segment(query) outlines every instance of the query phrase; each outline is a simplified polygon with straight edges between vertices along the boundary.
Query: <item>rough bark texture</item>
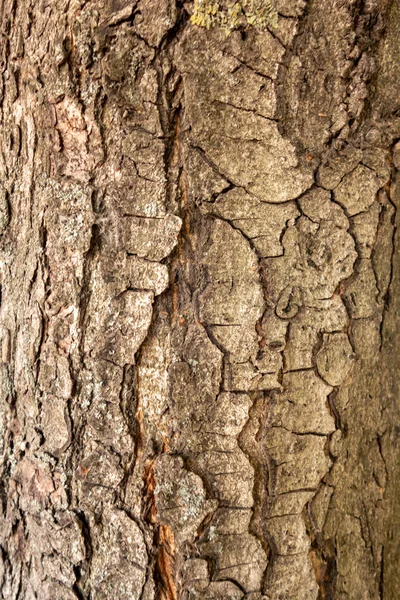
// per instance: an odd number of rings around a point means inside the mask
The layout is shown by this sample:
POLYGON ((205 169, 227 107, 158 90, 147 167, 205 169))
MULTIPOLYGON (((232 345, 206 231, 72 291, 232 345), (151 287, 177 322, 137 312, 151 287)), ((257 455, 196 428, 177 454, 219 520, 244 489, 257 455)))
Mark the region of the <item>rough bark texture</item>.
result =
POLYGON ((398 237, 400 145, 400 0, 275 0, 279 26, 240 19, 228 37, 223 27, 201 28, 189 19, 198 5, 171 0, 0 0, 0 98, 1 430, 0 596, 6 600, 224 600, 396 600, 400 597, 399 496, 400 241, 398 237))

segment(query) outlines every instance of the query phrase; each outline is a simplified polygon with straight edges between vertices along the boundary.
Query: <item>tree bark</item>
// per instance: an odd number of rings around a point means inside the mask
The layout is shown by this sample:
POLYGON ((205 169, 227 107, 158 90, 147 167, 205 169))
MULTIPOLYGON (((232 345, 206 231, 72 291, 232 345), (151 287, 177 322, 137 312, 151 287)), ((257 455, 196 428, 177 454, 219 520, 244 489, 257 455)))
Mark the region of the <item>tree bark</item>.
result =
POLYGON ((400 290, 399 187, 400 149, 400 0, 288 0, 237 2, 155 0, 0 0, 0 99, 1 429, 0 580, 3 600, 242 600, 397 600, 400 596, 399 421, 400 290))

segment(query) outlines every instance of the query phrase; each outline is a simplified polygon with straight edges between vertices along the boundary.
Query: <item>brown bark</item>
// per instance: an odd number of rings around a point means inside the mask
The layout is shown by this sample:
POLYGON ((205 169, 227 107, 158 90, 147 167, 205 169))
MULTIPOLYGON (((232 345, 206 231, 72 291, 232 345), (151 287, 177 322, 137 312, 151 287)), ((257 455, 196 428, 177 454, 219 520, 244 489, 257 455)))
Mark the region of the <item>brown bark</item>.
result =
POLYGON ((157 600, 357 600, 397 600, 400 594, 399 428, 400 266, 398 223, 400 148, 400 2, 396 0, 286 0, 243 2, 133 0, 0 0, 0 106, 1 424, 0 586, 4 600, 157 600))

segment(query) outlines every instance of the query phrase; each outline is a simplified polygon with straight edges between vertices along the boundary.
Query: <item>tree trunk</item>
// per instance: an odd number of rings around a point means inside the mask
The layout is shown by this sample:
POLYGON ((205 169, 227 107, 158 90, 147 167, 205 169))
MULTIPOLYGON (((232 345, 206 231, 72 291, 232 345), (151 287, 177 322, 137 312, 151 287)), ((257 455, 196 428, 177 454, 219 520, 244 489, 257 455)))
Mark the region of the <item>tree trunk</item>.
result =
POLYGON ((399 421, 400 290, 399 187, 400 149, 400 0, 257 0, 237 2, 154 0, 0 0, 0 85, 1 434, 0 597, 6 600, 329 600, 397 600, 400 596, 399 421))

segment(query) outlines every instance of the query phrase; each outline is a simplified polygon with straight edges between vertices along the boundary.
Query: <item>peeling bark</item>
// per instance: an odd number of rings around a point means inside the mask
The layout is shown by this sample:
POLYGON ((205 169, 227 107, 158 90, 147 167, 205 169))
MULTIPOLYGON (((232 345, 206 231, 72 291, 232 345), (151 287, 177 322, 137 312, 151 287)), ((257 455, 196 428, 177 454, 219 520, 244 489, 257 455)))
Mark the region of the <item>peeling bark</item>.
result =
POLYGON ((292 0, 238 3, 158 1, 0 0, 0 91, 1 439, 0 587, 3 600, 108 600, 314 600, 397 600, 400 527, 398 471, 400 259, 398 245, 400 142, 399 96, 400 60, 400 3, 396 0, 292 0))

